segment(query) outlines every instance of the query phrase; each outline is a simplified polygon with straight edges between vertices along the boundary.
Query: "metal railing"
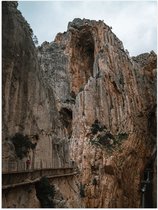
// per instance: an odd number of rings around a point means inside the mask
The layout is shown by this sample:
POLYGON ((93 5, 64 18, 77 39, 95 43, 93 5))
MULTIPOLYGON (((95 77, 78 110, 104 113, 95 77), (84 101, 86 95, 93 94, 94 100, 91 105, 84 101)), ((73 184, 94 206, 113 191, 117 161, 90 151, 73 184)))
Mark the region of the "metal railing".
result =
POLYGON ((74 168, 74 162, 72 161, 67 162, 69 163, 61 164, 56 164, 55 166, 51 163, 41 161, 39 162, 35 162, 34 164, 30 164, 28 168, 26 162, 20 161, 2 161, 2 173, 20 172, 32 171, 40 169, 51 169, 55 168, 53 169, 60 168, 58 169, 63 168, 74 168))

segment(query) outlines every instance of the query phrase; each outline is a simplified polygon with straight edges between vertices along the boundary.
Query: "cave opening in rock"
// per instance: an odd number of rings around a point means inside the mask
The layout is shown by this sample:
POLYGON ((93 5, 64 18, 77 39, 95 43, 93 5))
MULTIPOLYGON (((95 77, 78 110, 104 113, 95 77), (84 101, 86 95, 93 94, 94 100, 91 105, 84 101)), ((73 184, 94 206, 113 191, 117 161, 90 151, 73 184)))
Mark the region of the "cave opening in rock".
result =
POLYGON ((78 93, 81 89, 83 90, 84 85, 85 85, 90 77, 91 76, 93 76, 93 72, 94 54, 94 40, 92 34, 89 30, 85 29, 82 29, 78 34, 78 36, 74 38, 73 50, 71 63, 72 75, 73 78, 72 83, 72 91, 75 91, 73 92, 78 93))
POLYGON ((85 65, 86 70, 85 71, 86 79, 90 78, 88 77, 92 75, 93 75, 93 70, 94 54, 94 41, 92 36, 90 32, 88 31, 86 32, 81 32, 81 34, 79 38, 79 42, 78 43, 80 47, 79 50, 80 48, 80 54, 82 61, 85 65))

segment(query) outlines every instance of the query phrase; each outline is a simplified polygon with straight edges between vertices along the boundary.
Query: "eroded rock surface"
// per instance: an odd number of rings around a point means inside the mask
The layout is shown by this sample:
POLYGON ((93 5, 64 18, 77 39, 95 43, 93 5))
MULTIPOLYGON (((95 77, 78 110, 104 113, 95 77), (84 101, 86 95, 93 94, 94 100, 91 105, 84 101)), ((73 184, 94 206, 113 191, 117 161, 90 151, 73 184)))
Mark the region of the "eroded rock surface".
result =
MULTIPOLYGON (((156 54, 153 52, 140 55, 136 57, 130 58, 127 51, 123 47, 122 42, 112 33, 111 28, 101 21, 92 21, 84 19, 74 19, 74 21, 69 23, 67 32, 62 34, 58 34, 54 42, 45 44, 40 47, 40 62, 46 78, 49 74, 44 72, 57 72, 52 74, 51 80, 58 82, 61 81, 61 85, 54 85, 55 92, 58 93, 64 88, 61 95, 57 93, 59 103, 59 107, 69 107, 72 111, 72 134, 70 142, 71 148, 71 154, 77 165, 81 173, 79 179, 82 187, 84 186, 85 195, 82 199, 83 204, 87 207, 141 207, 141 182, 143 175, 144 169, 151 156, 156 144, 156 54), (49 53, 55 46, 63 60, 58 63, 58 59, 54 56, 56 49, 49 53), (61 71, 63 63, 65 68, 61 71), (93 126, 97 129, 94 132, 93 126), (54 67, 55 63, 59 64, 54 67), (49 63, 48 56, 51 61, 49 63)), ((47 83, 50 80, 46 79, 47 83)))
MULTIPOLYGON (((37 51, 32 40, 32 31, 27 23, 16 8, 16 2, 3 2, 3 52, 2 56, 3 66, 3 141, 4 146, 3 149, 3 155, 4 159, 16 159, 11 152, 14 152, 9 138, 13 136, 17 133, 22 133, 29 136, 32 141, 37 143, 35 154, 34 166, 39 167, 44 164, 47 167, 56 164, 55 166, 64 165, 68 158, 64 155, 69 152, 63 152, 69 149, 66 146, 67 137, 61 122, 60 115, 57 109, 53 90, 49 87, 44 85, 40 71, 37 56, 37 51), (62 152, 60 154, 56 154, 56 143, 62 152), (53 159, 56 163, 52 163, 53 159)), ((30 150, 31 155, 33 155, 30 150)))
MULTIPOLYGON (((156 143, 156 67, 157 57, 154 52, 147 53, 131 58, 124 48, 122 43, 104 22, 77 18, 68 24, 67 32, 57 34, 53 43, 45 42, 36 50, 32 43, 28 48, 29 32, 21 31, 22 43, 26 41, 28 45, 20 47, 19 28, 20 27, 16 8, 13 26, 8 19, 7 12, 3 28, 3 50, 8 46, 6 39, 10 40, 10 50, 3 53, 3 97, 3 114, 3 122, 4 138, 20 131, 30 135, 38 133, 40 138, 36 152, 36 162, 40 160, 51 165, 61 165, 70 160, 69 154, 80 172, 71 187, 63 180, 56 183, 61 188, 56 203, 58 207, 64 207, 115 208, 141 207, 141 182, 143 178, 145 168, 150 165, 151 170, 154 171, 153 186, 156 186, 156 168, 154 162, 156 143), (9 36, 8 27, 15 36, 15 40, 9 36), (19 54, 20 58, 13 58, 19 54), (63 202, 60 193, 64 196, 63 202), (15 29, 18 24, 19 30, 15 29), (13 50, 14 55, 10 54, 13 50), (74 194, 76 199, 73 199, 74 194)), ((4 151, 12 151, 8 145, 4 151)))
MULTIPOLYGON (((42 74, 40 70, 37 54, 37 50, 32 40, 33 32, 26 21, 17 9, 17 2, 3 2, 2 5, 3 22, 2 31, 3 29, 2 37, 3 41, 2 48, 2 62, 3 66, 2 75, 3 79, 2 83, 3 107, 2 117, 3 121, 2 127, 3 143, 3 160, 2 164, 4 173, 10 170, 17 171, 26 170, 26 161, 28 157, 31 159, 30 169, 48 168, 55 167, 70 167, 70 162, 68 140, 68 133, 63 125, 63 120, 68 121, 68 126, 67 128, 71 130, 71 111, 65 120, 64 112, 60 113, 57 108, 57 104, 54 91, 51 87, 45 85, 42 74), (12 139, 17 133, 28 136, 33 145, 37 146, 33 149, 29 149, 26 157, 20 159, 16 154, 12 139)), ((38 199, 33 199, 36 195, 35 188, 32 189, 33 194, 32 198, 27 191, 28 185, 25 187, 19 187, 9 190, 5 190, 3 193, 3 207, 32 207, 40 207, 38 199)), ((12 184, 11 179, 8 184, 12 184)), ((20 151, 24 151, 22 147, 20 151)))

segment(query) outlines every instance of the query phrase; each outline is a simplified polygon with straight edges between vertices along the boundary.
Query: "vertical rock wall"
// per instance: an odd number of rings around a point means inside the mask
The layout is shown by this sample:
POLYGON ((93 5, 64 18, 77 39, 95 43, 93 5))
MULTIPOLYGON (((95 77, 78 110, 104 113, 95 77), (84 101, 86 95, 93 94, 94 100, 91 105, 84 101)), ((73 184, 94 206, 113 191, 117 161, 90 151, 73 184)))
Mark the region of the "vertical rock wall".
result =
MULTIPOLYGON (((55 99, 56 93, 51 86, 47 86, 40 70, 37 50, 32 40, 33 33, 31 28, 21 14, 17 9, 17 2, 2 2, 2 41, 2 95, 3 99, 2 110, 2 133, 3 137, 2 146, 3 149, 2 160, 3 171, 11 170, 11 165, 15 171, 26 169, 26 161, 27 157, 20 159, 17 155, 11 139, 17 133, 28 136, 31 142, 37 144, 34 150, 30 149, 28 154, 31 159, 31 164, 30 169, 37 168, 66 167, 70 166, 69 148, 68 141, 68 136, 62 121, 64 118, 57 108, 58 103, 55 99)), ((36 196, 34 185, 29 185, 31 186, 12 188, 3 192, 3 207, 29 207, 36 208, 41 207, 36 196)), ((68 120, 71 125, 71 116, 68 115, 68 120)), ((75 198, 74 191, 71 196, 75 198)), ((60 97, 60 92, 56 94, 60 97)))
POLYGON ((5 208, 40 208, 40 203, 37 198, 36 195, 36 193, 34 185, 29 185, 31 186, 24 186, 16 188, 12 188, 11 190, 5 190, 7 191, 3 192, 2 199, 2 207, 5 208))
POLYGON ((61 81, 60 86, 54 85, 55 92, 60 92, 64 86, 66 93, 62 90, 59 101, 59 111, 62 107, 66 107, 72 110, 72 135, 70 141, 71 148, 70 152, 80 171, 80 179, 79 177, 81 191, 84 191, 82 201, 84 207, 141 207, 141 182, 145 167, 151 157, 156 145, 156 111, 156 56, 154 52, 144 54, 130 59, 128 52, 124 50, 122 43, 112 32, 110 27, 105 24, 101 21, 91 21, 84 19, 74 19, 74 21, 69 23, 67 32, 57 34, 54 42, 41 45, 39 56, 45 77, 51 72, 56 71, 57 73, 51 75, 51 79, 58 82, 61 81), (63 65, 63 61, 56 65, 59 59, 54 56, 56 51, 55 46, 60 50, 60 56, 65 57, 67 61, 62 71, 58 65, 63 65))
POLYGON ((51 167, 51 166, 55 160, 57 166, 64 164, 62 158, 58 157, 57 156, 63 156, 64 152, 55 156, 58 158, 53 157, 53 152, 54 144, 60 144, 64 151, 68 150, 66 143, 66 138, 62 124, 60 121, 60 115, 57 110, 54 94, 51 87, 46 87, 42 79, 42 75, 39 70, 39 66, 37 56, 37 51, 32 40, 32 31, 27 23, 16 8, 16 2, 3 2, 3 43, 2 47, 3 79, 3 146, 3 158, 7 160, 16 158, 10 148, 11 147, 8 140, 14 135, 19 132, 29 136, 34 141, 34 137, 38 136, 37 144, 35 154, 34 166, 37 167, 51 167))
MULTIPOLYGON (((156 141, 156 55, 153 51, 130 59, 128 52, 124 50, 122 42, 112 33, 111 28, 101 21, 95 21, 76 19, 69 23, 67 32, 60 33, 56 36, 55 41, 50 43, 45 42, 36 50, 31 39, 32 31, 17 10, 15 2, 3 2, 3 44, 2 48, 3 76, 3 160, 17 160, 12 144, 9 140, 11 136, 18 132, 29 135, 33 140, 33 136, 39 135, 35 154, 30 153, 34 158, 35 167, 56 167, 69 165, 71 155, 79 171, 79 177, 69 184, 63 180, 56 183, 60 188, 64 197, 67 201, 65 205, 69 207, 97 207, 102 208, 115 207, 119 208, 128 207, 141 207, 141 182, 143 178, 144 170, 155 153, 156 141)), ((156 179, 154 175, 153 184, 155 186, 156 179)), ((154 174, 156 169, 154 165, 154 174)))

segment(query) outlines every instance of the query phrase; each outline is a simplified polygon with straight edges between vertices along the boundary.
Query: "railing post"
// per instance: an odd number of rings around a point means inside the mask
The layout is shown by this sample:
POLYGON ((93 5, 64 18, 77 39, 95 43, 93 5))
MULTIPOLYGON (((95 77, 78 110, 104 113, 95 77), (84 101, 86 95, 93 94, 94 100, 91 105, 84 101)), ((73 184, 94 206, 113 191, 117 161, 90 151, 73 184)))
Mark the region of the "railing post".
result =
POLYGON ((145 196, 146 188, 146 184, 143 184, 145 185, 141 188, 142 194, 142 202, 141 200, 142 204, 141 202, 141 208, 145 208, 145 196))

